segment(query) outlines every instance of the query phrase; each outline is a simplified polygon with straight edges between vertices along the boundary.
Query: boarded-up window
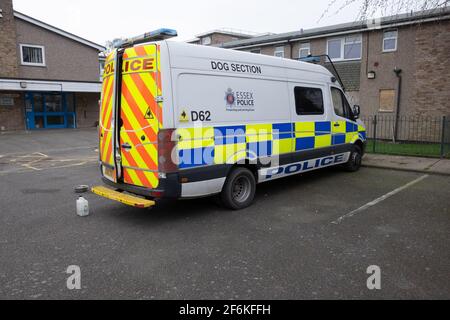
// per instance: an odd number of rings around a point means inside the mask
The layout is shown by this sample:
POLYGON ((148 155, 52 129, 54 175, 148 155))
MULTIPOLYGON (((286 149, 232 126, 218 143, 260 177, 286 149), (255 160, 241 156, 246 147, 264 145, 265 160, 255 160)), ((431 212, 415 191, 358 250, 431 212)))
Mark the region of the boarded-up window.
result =
POLYGON ((379 110, 383 112, 394 112, 395 106, 395 90, 389 89, 383 89, 381 90, 380 91, 380 106, 379 110))

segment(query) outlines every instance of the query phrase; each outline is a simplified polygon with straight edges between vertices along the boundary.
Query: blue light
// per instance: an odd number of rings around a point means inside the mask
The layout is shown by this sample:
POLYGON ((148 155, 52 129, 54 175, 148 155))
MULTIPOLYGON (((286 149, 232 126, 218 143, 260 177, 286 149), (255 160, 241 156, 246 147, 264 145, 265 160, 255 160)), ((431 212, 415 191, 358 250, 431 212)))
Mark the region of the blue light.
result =
POLYGON ((160 28, 162 29, 159 29, 149 32, 149 36, 151 37, 162 36, 167 36, 174 37, 178 36, 177 30, 165 28, 160 28))
POLYGON ((173 29, 163 28, 155 30, 154 30, 139 36, 124 40, 115 45, 116 48, 121 47, 127 47, 142 43, 154 41, 159 41, 168 39, 173 37, 177 37, 178 35, 177 31, 173 29))

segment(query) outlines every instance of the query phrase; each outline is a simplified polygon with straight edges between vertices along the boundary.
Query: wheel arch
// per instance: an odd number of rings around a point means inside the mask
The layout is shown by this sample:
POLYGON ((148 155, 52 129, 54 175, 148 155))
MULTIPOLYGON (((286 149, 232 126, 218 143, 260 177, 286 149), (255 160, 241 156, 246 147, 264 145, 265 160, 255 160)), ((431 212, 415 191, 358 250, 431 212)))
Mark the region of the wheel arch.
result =
POLYGON ((227 177, 229 176, 231 172, 237 168, 245 168, 252 172, 253 176, 254 175, 256 183, 258 184, 259 176, 258 172, 259 168, 259 166, 249 159, 243 159, 243 160, 230 166, 230 167, 227 173, 227 177))
POLYGON ((361 151, 362 151, 362 155, 364 155, 366 150, 365 151, 366 147, 366 143, 361 140, 362 139, 357 139, 354 143, 354 145, 358 145, 356 146, 360 147, 361 151))

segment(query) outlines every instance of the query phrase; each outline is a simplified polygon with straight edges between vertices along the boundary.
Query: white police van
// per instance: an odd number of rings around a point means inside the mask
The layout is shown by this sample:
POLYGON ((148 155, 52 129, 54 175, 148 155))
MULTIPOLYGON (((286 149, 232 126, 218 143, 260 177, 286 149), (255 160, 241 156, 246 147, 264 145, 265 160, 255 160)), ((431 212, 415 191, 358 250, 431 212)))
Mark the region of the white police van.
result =
POLYGON ((351 108, 343 91, 333 75, 324 67, 309 63, 238 51, 167 41, 162 35, 159 41, 149 41, 148 37, 130 41, 111 53, 106 62, 103 86, 100 117, 100 159, 103 181, 109 187, 99 186, 93 188, 93 193, 137 207, 151 207, 160 198, 182 199, 219 195, 226 208, 243 209, 253 202, 257 184, 292 175, 340 164, 349 171, 359 170, 366 143, 366 131, 362 122, 358 120, 359 106, 351 108))

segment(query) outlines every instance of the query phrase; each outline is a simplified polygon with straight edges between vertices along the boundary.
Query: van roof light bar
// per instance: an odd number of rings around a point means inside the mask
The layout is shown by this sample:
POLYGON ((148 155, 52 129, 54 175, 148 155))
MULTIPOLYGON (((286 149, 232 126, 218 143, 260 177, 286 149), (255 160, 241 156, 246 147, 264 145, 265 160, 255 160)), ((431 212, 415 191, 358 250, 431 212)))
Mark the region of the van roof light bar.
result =
POLYGON ((129 38, 123 41, 116 46, 116 48, 123 48, 130 47, 134 45, 144 43, 146 42, 157 41, 165 40, 170 38, 177 37, 178 35, 177 31, 173 29, 163 28, 162 28, 131 38, 129 38))

